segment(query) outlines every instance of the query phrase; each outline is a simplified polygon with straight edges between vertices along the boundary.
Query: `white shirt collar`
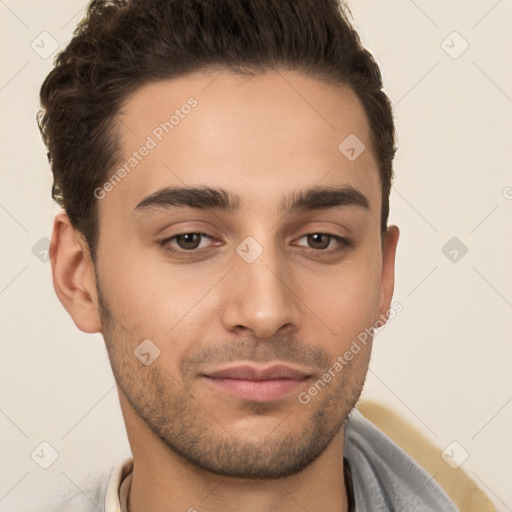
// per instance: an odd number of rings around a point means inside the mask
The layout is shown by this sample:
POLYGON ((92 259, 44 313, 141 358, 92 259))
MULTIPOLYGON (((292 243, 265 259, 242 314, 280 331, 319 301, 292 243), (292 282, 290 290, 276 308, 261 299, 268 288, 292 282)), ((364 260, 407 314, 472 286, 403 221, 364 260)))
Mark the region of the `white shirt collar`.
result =
POLYGON ((126 505, 127 496, 131 479, 131 474, 133 470, 133 457, 127 457, 118 463, 113 469, 110 475, 105 496, 105 512, 127 512, 126 505))

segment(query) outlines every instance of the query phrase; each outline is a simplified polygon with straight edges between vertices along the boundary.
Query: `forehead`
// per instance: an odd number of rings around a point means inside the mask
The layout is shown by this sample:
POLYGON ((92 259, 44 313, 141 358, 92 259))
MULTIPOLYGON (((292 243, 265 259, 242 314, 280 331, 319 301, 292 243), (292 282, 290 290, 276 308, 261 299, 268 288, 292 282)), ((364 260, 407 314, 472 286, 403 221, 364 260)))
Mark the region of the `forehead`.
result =
POLYGON ((367 120, 362 104, 351 89, 343 85, 331 84, 291 71, 267 72, 250 76, 221 71, 189 74, 175 79, 163 80, 145 85, 126 99, 116 120, 122 156, 113 172, 123 169, 121 180, 117 180, 105 200, 100 202, 100 210, 110 204, 126 209, 132 209, 144 198, 164 186, 212 186, 238 192, 248 203, 264 199, 267 204, 295 191, 317 185, 331 186, 350 185, 368 195, 380 195, 380 183, 367 120))

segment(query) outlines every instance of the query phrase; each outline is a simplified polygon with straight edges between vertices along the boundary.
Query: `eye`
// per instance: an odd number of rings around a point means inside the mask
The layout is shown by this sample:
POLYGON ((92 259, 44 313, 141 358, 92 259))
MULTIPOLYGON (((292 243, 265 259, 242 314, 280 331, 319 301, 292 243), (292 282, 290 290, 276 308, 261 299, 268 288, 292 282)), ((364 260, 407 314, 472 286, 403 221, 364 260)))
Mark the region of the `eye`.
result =
POLYGON ((172 237, 160 241, 159 244, 165 251, 177 256, 182 257, 194 256, 201 252, 199 249, 204 249, 205 245, 201 246, 201 243, 205 238, 212 239, 212 237, 204 233, 196 232, 189 232, 176 235, 172 237), (177 245, 173 245, 174 242, 177 245))
POLYGON ((300 238, 299 240, 306 238, 309 246, 317 252, 318 251, 325 252, 329 254, 335 252, 339 252, 350 246, 351 242, 347 239, 341 236, 327 233, 309 233, 300 238), (329 247, 332 241, 337 243, 338 247, 330 248, 329 247))

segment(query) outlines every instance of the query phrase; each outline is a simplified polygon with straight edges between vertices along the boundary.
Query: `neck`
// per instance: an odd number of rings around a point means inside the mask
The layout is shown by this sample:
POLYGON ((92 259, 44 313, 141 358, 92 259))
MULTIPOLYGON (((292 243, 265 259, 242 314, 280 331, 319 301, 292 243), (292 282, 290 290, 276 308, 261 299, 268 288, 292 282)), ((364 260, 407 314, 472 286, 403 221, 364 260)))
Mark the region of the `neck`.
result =
POLYGON ((343 512, 348 512, 343 466, 344 428, 339 431, 325 450, 318 458, 297 474, 284 478, 269 480, 246 479, 220 476, 200 469, 172 450, 148 429, 143 420, 131 409, 132 414, 126 414, 126 408, 131 408, 124 397, 121 397, 124 415, 134 462, 127 502, 128 512, 226 512, 238 512, 242 509, 247 512, 297 512, 306 510, 310 512, 329 510, 343 512))

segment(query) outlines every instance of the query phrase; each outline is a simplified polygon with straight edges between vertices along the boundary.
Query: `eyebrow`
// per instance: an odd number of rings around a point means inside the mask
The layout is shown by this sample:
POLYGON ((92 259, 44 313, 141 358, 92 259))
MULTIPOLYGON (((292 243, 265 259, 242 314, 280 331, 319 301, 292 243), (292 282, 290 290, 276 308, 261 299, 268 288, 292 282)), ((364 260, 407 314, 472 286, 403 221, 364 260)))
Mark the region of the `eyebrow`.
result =
MULTIPOLYGON (((166 187, 156 191, 139 202, 135 208, 133 213, 163 209, 186 207, 202 209, 211 209, 233 213, 239 212, 243 201, 241 196, 221 188, 201 186, 199 187, 166 187)), ((318 209, 326 209, 356 206, 369 210, 369 202, 366 196, 351 186, 333 187, 317 187, 296 191, 281 200, 278 212, 283 215, 318 209)))

